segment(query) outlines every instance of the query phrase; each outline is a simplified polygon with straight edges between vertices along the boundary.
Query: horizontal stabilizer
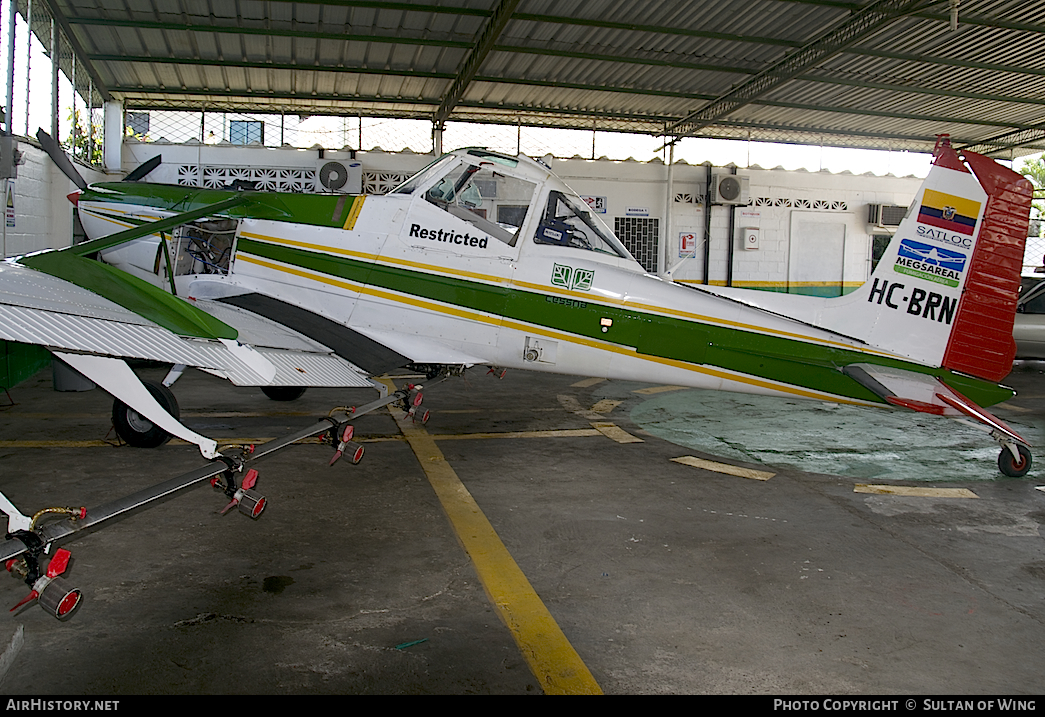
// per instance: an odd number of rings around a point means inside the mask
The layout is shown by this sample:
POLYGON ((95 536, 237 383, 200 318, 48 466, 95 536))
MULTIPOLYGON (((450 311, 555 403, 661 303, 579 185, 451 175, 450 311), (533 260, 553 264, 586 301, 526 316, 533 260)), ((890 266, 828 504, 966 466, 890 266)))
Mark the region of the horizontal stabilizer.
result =
POLYGON ((868 364, 852 364, 844 368, 843 372, 892 405, 924 413, 953 417, 968 417, 998 432, 1010 440, 1025 446, 1031 445, 1003 421, 950 387, 937 377, 905 370, 868 364))

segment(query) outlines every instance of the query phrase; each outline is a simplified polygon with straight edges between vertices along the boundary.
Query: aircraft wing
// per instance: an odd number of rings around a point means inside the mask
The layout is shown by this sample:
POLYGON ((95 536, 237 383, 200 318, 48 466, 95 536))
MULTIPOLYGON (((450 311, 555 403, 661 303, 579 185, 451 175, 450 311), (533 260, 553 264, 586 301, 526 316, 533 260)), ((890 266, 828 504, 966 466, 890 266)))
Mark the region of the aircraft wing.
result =
MULTIPOLYGON (((200 312, 215 318, 233 332, 214 332, 212 336, 184 335, 81 286, 13 262, 0 263, 0 339, 43 345, 54 351, 82 353, 119 358, 136 358, 197 367, 244 386, 330 386, 369 387, 367 372, 331 351, 286 327, 210 301, 200 312)), ((183 301, 170 296, 166 301, 183 301)))

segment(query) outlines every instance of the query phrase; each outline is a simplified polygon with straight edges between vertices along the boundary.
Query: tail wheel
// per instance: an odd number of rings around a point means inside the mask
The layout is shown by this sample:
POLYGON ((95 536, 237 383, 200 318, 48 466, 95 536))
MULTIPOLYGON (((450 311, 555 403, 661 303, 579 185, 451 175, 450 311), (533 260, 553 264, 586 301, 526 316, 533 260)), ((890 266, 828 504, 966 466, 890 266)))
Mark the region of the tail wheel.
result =
POLYGON ((264 386, 261 391, 269 398, 276 401, 292 401, 301 397, 306 391, 306 387, 296 386, 264 386))
MULTIPOLYGON (((134 447, 152 448, 165 444, 172 436, 133 409, 117 399, 113 404, 112 419, 116 432, 123 441, 134 447)), ((168 388, 157 382, 147 381, 143 384, 160 405, 176 419, 180 419, 180 411, 176 398, 168 388)))
POLYGON ((999 470, 1005 475, 1011 477, 1024 477, 1029 471, 1032 464, 1032 457, 1029 449, 1022 445, 1016 446, 1021 460, 1016 460, 1012 453, 1007 447, 1003 447, 998 459, 999 470))

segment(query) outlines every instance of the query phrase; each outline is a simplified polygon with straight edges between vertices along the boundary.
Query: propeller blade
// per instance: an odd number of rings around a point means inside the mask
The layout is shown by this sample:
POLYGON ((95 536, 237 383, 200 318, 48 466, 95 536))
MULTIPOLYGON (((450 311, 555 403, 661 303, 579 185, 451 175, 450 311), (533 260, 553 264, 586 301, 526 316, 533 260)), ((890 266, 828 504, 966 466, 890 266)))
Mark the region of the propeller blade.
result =
POLYGON ((37 138, 45 152, 49 155, 53 162, 80 190, 86 190, 88 186, 87 182, 83 178, 77 171, 60 146, 52 137, 40 128, 37 133, 37 138))
POLYGON ((129 173, 122 181, 135 182, 140 180, 150 173, 162 163, 162 155, 157 155, 143 163, 129 173))

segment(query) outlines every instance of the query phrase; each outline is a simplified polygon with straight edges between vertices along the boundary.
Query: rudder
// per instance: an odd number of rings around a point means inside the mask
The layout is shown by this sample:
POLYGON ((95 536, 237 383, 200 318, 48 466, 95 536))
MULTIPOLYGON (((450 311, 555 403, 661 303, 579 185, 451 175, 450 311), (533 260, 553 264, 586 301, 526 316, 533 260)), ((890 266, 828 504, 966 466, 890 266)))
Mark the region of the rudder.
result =
POLYGON ((1010 372, 1016 348, 1012 333, 1016 311, 1033 188, 1027 179, 979 154, 965 152, 964 159, 989 196, 975 251, 971 258, 963 293, 942 363, 944 367, 992 381, 999 381, 1010 372))

